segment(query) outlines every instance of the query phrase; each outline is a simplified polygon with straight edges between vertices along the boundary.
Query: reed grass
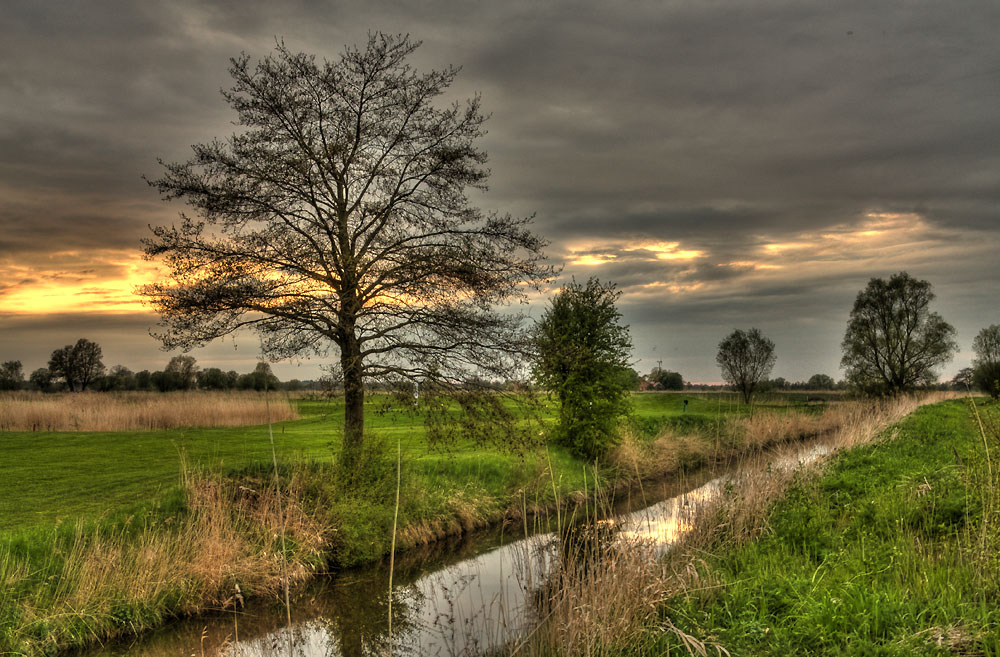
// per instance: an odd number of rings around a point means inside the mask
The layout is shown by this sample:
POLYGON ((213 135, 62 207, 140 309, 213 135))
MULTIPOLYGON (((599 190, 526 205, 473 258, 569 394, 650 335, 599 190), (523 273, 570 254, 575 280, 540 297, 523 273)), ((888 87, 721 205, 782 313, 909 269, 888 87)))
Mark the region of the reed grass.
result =
POLYGON ((163 619, 211 608, 236 608, 246 596, 278 595, 287 581, 302 582, 316 574, 324 534, 314 519, 304 512, 294 488, 278 492, 273 487, 256 490, 193 476, 185 486, 185 513, 170 514, 151 523, 135 517, 115 526, 78 524, 49 531, 47 539, 37 536, 4 545, 0 557, 0 654, 49 654, 69 647, 86 645, 95 640, 135 634, 162 623, 163 619), (31 559, 26 550, 39 551, 40 544, 45 557, 31 559))
MULTIPOLYGON (((897 419, 914 405, 911 397, 888 401, 848 401, 827 405, 817 413, 790 412, 786 409, 762 409, 750 416, 719 415, 711 422, 701 424, 700 431, 686 433, 674 428, 664 428, 653 440, 645 440, 634 431, 625 431, 622 443, 608 454, 607 464, 618 472, 618 479, 627 481, 632 473, 632 481, 659 477, 677 470, 711 464, 730 462, 737 458, 745 461, 751 455, 775 446, 825 435, 836 434, 838 441, 847 440, 848 435, 868 435, 857 426, 861 418, 884 417, 897 419)), ((937 400, 951 397, 951 393, 936 393, 931 399, 937 400)))
MULTIPOLYGON (((580 655, 629 655, 637 657, 668 654, 669 646, 693 655, 730 654, 717 637, 711 634, 699 636, 675 623, 667 612, 669 600, 701 591, 711 591, 721 586, 704 562, 714 553, 732 550, 758 539, 770 529, 770 511, 801 472, 790 460, 791 449, 772 448, 797 437, 826 434, 830 453, 870 443, 884 437, 886 429, 923 405, 941 400, 952 395, 928 395, 871 402, 852 402, 837 405, 812 418, 760 414, 731 423, 728 438, 745 450, 736 469, 743 474, 726 482, 724 493, 698 510, 682 539, 663 559, 656 559, 648 546, 619 541, 598 559, 570 555, 538 604, 541 618, 527 640, 513 648, 516 654, 537 657, 580 655)), ((644 451, 628 440, 616 456, 621 468, 630 461, 637 473, 676 463, 689 444, 678 445, 675 436, 662 436, 644 451), (657 464, 637 465, 642 457, 657 464)))
MULTIPOLYGON (((162 393, 149 392, 73 393, 44 394, 35 392, 0 392, 0 431, 143 431, 191 427, 227 427, 265 424, 268 418, 264 394, 255 392, 216 392, 199 391, 162 393)), ((288 398, 279 396, 271 407, 272 421, 285 421, 299 418, 298 411, 288 398)))
MULTIPOLYGON (((286 557, 290 583, 300 582, 322 565, 364 564, 391 551, 395 492, 400 491, 398 546, 410 546, 506 519, 524 521, 550 510, 590 503, 594 495, 612 496, 616 473, 603 471, 580 476, 583 464, 556 448, 534 460, 477 448, 442 456, 419 451, 420 458, 399 460, 399 441, 394 459, 379 451, 375 440, 372 453, 357 472, 339 471, 328 458, 276 463, 265 468, 263 458, 211 476, 187 474, 181 505, 128 519, 36 531, 22 541, 14 537, 0 546, 0 649, 35 654, 154 627, 168 617, 238 604, 244 595, 280 595, 286 557), (280 488, 269 484, 273 469, 279 470, 280 488)), ((568 617, 561 642, 576 642, 581 654, 596 654, 585 638, 611 622, 618 631, 595 634, 608 642, 650 633, 649 627, 669 629, 669 621, 652 615, 650 603, 629 615, 623 606, 634 584, 647 602, 661 600, 678 586, 675 575, 643 565, 630 585, 628 563, 637 555, 625 551, 620 564, 610 561, 603 579, 585 600, 596 605, 602 596, 620 606, 588 612, 585 624, 568 617)), ((758 410, 753 420, 713 422, 708 414, 717 404, 696 399, 690 405, 703 411, 698 421, 703 433, 682 438, 677 464, 694 464, 694 454, 713 460, 716 441, 730 451, 809 435, 823 426, 821 421, 777 420, 758 410), (704 434, 705 428, 722 427, 717 434, 704 434)), ((567 569, 566 591, 593 585, 595 568, 567 569)), ((404 445, 424 445, 409 425, 399 425, 390 436, 404 435, 404 445)), ((318 431, 327 428, 327 416, 316 414, 300 423, 318 431)), ((549 607, 554 619, 562 617, 568 594, 549 607)), ((652 398, 649 406, 680 406, 680 399, 652 398)), ((677 629, 673 634, 704 650, 710 647, 677 629)), ((663 460, 650 466, 649 473, 663 474, 663 460)), ((675 434, 663 434, 658 443, 667 446, 675 434)), ((637 450, 652 449, 636 440, 637 450)))

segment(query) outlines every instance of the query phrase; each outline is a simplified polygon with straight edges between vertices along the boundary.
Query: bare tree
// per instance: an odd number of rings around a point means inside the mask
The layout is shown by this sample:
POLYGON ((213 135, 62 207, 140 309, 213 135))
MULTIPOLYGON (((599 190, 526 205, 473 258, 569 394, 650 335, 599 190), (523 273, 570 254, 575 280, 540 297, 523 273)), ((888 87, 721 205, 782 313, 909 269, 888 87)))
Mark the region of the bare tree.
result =
POLYGON ((747 331, 736 330, 720 342, 716 360, 726 381, 742 393, 745 403, 749 404, 758 386, 769 375, 776 361, 774 342, 763 336, 758 329, 752 328, 747 331))
POLYGON ((105 368, 102 361, 102 350, 99 345, 82 337, 73 345, 68 345, 53 352, 49 360, 48 368, 54 378, 64 378, 68 390, 72 392, 79 386, 80 391, 85 391, 87 386, 103 375, 105 368))
POLYGON ((936 368, 951 359, 957 345, 954 340, 955 329, 936 313, 930 312, 929 306, 934 297, 930 282, 915 279, 905 272, 900 272, 886 280, 873 277, 856 298, 842 345, 843 355, 841 364, 846 370, 849 381, 860 389, 874 393, 894 394, 933 382, 937 379, 936 368))
POLYGON ((180 226, 154 228, 144 247, 149 258, 164 258, 173 278, 142 289, 162 316, 164 346, 190 348, 249 326, 259 331, 266 355, 273 358, 338 351, 345 401, 345 449, 360 447, 363 434, 364 380, 371 377, 459 385, 472 374, 487 379, 511 375, 526 345, 519 314, 497 311, 496 306, 524 298, 527 290, 552 276, 540 253, 545 244, 528 230, 529 219, 485 213, 470 204, 467 189, 486 189, 486 154, 474 144, 484 131, 479 97, 442 108, 434 104, 456 77, 457 68, 418 74, 405 61, 419 44, 406 37, 375 34, 364 49, 347 48, 337 60, 318 63, 312 56, 290 52, 283 46, 253 66, 246 55, 232 61, 233 88, 222 94, 237 114, 241 133, 195 147, 191 161, 166 165, 166 175, 151 182, 166 199, 183 198, 201 218, 184 217, 180 226))

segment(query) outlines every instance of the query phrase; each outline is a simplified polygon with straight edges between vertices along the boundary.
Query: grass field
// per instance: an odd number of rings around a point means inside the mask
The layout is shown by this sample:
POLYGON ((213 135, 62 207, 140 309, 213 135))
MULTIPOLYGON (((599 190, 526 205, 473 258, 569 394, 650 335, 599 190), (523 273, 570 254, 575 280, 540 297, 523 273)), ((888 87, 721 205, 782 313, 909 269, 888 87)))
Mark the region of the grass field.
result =
POLYGON ((770 467, 756 467, 754 475, 735 481, 719 501, 699 516, 686 540, 656 568, 628 556, 584 571, 553 623, 539 631, 538 655, 591 654, 622 656, 713 654, 740 656, 829 655, 973 655, 1000 656, 1000 406, 980 399, 949 401, 919 408, 889 430, 872 435, 820 467, 785 473, 770 467), (628 595, 613 596, 621 588, 628 595))
MULTIPOLYGON (((90 518, 157 497, 181 482, 182 464, 195 469, 222 470, 243 468, 255 463, 271 463, 271 449, 266 425, 247 427, 198 428, 118 432, 0 432, 0 452, 5 456, 0 469, 0 532, 16 528, 44 526, 58 520, 90 518)), ((433 450, 427 444, 422 417, 411 413, 381 412, 377 398, 366 420, 370 435, 395 447, 398 438, 407 462, 428 472, 457 469, 457 475, 484 476, 484 461, 500 461, 510 466, 518 457, 468 442, 448 445, 446 450, 433 450)), ((281 462, 330 461, 339 450, 344 411, 341 401, 297 400, 301 420, 275 422, 274 428, 277 453, 281 462)), ((643 394, 634 396, 634 421, 650 434, 669 426, 686 429, 711 428, 722 418, 748 414, 750 409, 737 403, 733 394, 643 394), (690 400, 685 414, 682 400, 690 400)), ((577 466, 570 467, 571 459, 556 447, 552 453, 574 484, 577 466)), ((781 412, 804 405, 773 402, 765 407, 781 412)))
POLYGON ((1000 655, 1000 581, 995 542, 984 542, 985 521, 984 510, 990 503, 982 469, 986 468, 983 438, 966 401, 956 401, 919 410, 899 425, 897 438, 842 454, 821 476, 797 480, 771 514, 769 534, 743 548, 720 552, 708 559, 707 573, 716 587, 674 599, 666 607, 681 629, 725 646, 733 655, 844 654, 895 655, 930 654, 1000 655))
MULTIPOLYGON (((593 486, 594 466, 551 444, 519 453, 462 439, 439 447, 429 446, 420 414, 385 409, 373 395, 367 428, 371 449, 356 470, 346 471, 337 464, 344 408, 336 401, 298 400, 299 419, 273 424, 281 485, 275 487, 267 426, 112 432, 0 432, 0 449, 4 455, 0 483, 0 653, 37 654, 158 626, 171 616, 232 604, 233 595, 276 595, 284 581, 301 582, 319 569, 365 563, 388 553, 393 533, 397 446, 402 452, 398 544, 407 547, 491 524, 520 513, 549 510, 593 486)), ((637 458, 644 457, 643 474, 650 477, 772 442, 801 438, 838 421, 837 404, 827 409, 779 398, 752 412, 729 395, 636 394, 633 415, 624 422, 626 445, 598 473, 608 486, 639 473, 637 458)))

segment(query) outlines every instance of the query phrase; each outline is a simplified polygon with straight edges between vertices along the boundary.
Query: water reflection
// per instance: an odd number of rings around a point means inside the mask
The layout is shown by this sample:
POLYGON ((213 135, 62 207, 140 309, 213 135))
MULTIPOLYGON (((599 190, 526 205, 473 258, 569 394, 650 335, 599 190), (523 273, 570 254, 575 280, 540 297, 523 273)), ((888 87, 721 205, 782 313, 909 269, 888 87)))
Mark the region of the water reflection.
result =
MULTIPOLYGON (((565 550, 591 550, 579 537, 593 536, 597 541, 624 540, 629 546, 646 545, 655 553, 666 550, 690 529, 698 511, 729 482, 745 473, 703 471, 685 479, 633 491, 598 532, 587 522, 578 534, 565 531, 561 541, 556 533, 544 531, 520 539, 495 535, 440 543, 425 551, 409 553, 397 561, 394 579, 392 637, 388 621, 388 573, 385 566, 323 578, 292 600, 292 625, 287 627, 284 607, 259 603, 239 613, 227 612, 178 623, 135 644, 112 646, 85 653, 87 657, 139 656, 244 657, 364 657, 389 654, 390 644, 392 655, 480 655, 508 644, 535 623, 533 602, 565 550)), ((815 459, 829 450, 822 444, 814 444, 772 462, 770 467, 789 468, 815 459)), ((577 527, 580 516, 562 519, 569 527, 577 527)))

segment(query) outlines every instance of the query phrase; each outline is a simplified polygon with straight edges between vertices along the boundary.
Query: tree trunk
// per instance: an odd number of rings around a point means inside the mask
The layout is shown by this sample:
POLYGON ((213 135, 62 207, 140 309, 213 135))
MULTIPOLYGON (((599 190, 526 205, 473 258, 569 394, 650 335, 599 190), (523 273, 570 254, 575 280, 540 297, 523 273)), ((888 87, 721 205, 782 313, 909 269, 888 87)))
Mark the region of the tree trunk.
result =
POLYGON ((345 464, 353 463, 360 451, 363 444, 364 424, 364 389, 360 348, 354 335, 349 335, 341 351, 341 364, 344 380, 345 402, 345 417, 343 447, 343 459, 345 464))

